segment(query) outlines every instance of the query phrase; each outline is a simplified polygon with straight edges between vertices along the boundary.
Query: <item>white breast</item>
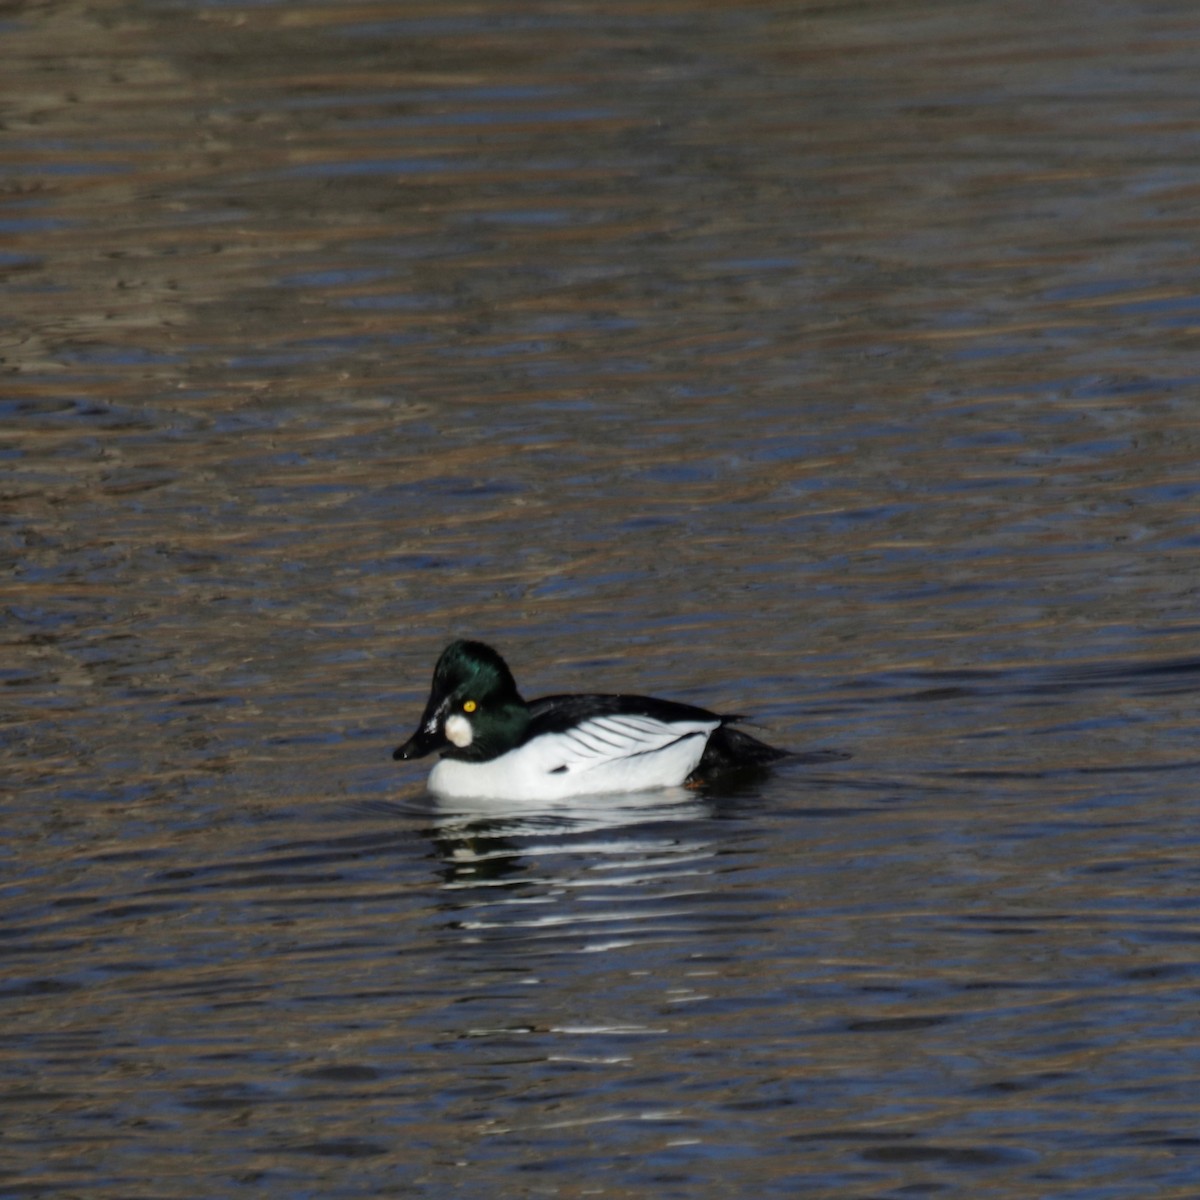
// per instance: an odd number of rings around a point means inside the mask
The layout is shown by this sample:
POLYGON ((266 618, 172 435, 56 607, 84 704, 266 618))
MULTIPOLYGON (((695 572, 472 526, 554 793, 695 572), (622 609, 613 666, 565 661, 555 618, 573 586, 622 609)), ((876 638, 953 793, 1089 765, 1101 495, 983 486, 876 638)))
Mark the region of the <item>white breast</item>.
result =
POLYGON ((488 797, 498 799, 554 800, 578 795, 642 790, 680 785, 698 764, 710 734, 721 723, 717 720, 663 722, 641 715, 616 715, 593 718, 562 733, 544 734, 488 763, 472 763, 443 758, 432 771, 428 782, 431 790, 448 797, 488 797))

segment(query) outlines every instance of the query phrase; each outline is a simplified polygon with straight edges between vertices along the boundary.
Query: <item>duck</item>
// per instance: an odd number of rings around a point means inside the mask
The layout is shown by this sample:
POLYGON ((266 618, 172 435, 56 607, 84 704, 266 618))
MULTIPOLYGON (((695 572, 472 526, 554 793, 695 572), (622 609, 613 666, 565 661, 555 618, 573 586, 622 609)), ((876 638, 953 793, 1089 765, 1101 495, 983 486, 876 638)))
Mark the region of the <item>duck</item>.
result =
POLYGON ((744 717, 718 714, 686 703, 628 694, 566 694, 523 700, 508 664, 492 646, 471 639, 450 642, 436 662, 428 701, 415 733, 392 753, 395 761, 415 761, 436 752, 441 756, 428 777, 429 790, 442 798, 551 801, 581 796, 691 786, 722 772, 763 768, 793 753, 771 746, 732 726, 744 717))

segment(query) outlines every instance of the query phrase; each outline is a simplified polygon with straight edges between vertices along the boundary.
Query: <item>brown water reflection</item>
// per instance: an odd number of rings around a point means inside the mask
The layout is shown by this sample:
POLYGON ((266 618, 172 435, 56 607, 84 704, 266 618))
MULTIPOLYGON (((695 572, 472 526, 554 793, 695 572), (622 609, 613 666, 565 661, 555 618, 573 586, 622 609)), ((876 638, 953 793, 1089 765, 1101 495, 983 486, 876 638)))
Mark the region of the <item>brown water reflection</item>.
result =
POLYGON ((10 7, 3 16, 3 514, 4 841, 0 844, 0 1194, 133 1197, 319 1192, 323 1195, 1192 1196, 1196 1191, 1196 537, 1195 18, 1186 4, 719 4, 659 2, 571 5, 168 3, 10 7), (557 812, 443 808, 388 753, 419 708, 435 654, 456 633, 495 640, 530 693, 625 687, 754 714, 770 741, 853 756, 793 765, 739 791, 623 798, 557 812))

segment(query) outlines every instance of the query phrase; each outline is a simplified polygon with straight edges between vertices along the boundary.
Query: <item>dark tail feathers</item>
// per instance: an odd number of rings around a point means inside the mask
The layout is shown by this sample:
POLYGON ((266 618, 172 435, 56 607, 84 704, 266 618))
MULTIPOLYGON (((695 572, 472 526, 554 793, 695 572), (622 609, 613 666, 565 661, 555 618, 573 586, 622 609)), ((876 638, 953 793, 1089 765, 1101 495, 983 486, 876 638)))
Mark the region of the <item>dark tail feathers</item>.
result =
POLYGON ((692 778, 732 770, 761 768, 781 759, 792 756, 793 752, 773 747, 726 723, 717 728, 710 736, 700 762, 694 772, 692 778))

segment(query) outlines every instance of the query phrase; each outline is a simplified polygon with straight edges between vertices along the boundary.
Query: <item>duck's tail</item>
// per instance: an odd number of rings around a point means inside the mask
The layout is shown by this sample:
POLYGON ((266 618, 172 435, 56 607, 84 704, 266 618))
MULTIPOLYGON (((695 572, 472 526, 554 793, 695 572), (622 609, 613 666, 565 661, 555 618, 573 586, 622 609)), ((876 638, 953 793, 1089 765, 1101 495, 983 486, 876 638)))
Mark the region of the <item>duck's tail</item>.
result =
POLYGON ((693 777, 711 775, 720 772, 761 768, 781 759, 793 756, 793 752, 771 746, 728 724, 721 724, 710 736, 700 761, 693 773, 693 777))

